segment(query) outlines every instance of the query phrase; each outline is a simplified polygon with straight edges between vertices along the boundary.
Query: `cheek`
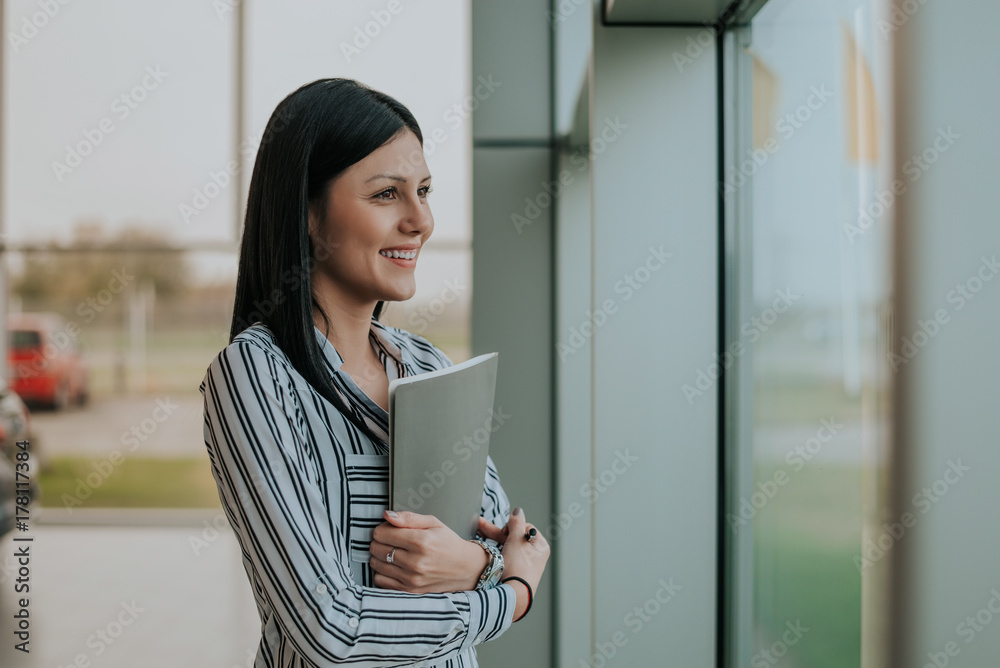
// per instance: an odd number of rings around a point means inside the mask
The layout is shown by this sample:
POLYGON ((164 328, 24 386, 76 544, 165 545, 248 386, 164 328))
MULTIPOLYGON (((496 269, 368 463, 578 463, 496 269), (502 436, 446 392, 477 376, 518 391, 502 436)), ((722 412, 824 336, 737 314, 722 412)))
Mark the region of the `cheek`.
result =
POLYGON ((319 252, 325 251, 327 256, 337 262, 350 264, 358 261, 363 257, 377 252, 380 247, 378 239, 372 234, 370 225, 341 225, 327 231, 325 235, 318 240, 321 245, 319 252))

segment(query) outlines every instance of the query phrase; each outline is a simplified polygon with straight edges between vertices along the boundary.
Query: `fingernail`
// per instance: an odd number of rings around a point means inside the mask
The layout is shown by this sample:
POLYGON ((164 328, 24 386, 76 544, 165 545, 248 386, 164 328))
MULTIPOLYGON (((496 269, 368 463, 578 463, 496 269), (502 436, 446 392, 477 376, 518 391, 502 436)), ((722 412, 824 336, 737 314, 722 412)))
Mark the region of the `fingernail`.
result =
POLYGON ((523 516, 523 509, 520 507, 516 507, 514 510, 514 514, 518 516, 523 516))
POLYGON ((398 517, 398 513, 394 511, 389 510, 385 512, 389 517, 396 518, 398 517))

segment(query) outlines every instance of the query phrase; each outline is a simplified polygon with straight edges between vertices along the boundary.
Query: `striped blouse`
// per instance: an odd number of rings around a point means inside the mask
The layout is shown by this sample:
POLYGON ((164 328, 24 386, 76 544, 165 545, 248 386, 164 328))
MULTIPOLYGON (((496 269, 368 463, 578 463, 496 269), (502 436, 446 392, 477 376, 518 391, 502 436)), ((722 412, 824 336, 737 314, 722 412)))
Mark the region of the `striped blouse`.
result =
MULTIPOLYGON (((336 390, 381 440, 373 440, 309 385, 278 346, 272 332, 260 322, 245 329, 213 359, 199 388, 204 397, 204 436, 222 506, 238 540, 261 622, 262 635, 254 666, 292 668, 346 664, 358 666, 477 666, 475 645, 497 637, 510 627, 516 600, 514 588, 503 584, 484 590, 419 594, 376 588, 369 560, 372 534, 388 504, 387 413, 339 369, 343 360, 318 327, 314 329, 336 390)), ((451 361, 425 338, 372 320, 369 337, 390 380, 452 365, 451 361)), ((484 518, 504 527, 511 509, 492 459, 488 459, 481 510, 484 518)))

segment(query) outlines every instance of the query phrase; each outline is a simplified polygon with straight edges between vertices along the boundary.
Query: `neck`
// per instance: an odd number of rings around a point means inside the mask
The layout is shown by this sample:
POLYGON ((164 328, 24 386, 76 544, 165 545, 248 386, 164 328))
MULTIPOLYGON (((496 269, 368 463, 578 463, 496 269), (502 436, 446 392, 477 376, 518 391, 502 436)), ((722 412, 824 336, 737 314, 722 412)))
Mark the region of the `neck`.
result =
POLYGON ((331 291, 325 290, 316 290, 316 299, 329 319, 329 325, 324 321, 319 311, 314 308, 313 315, 314 324, 326 335, 346 364, 357 365, 373 353, 369 339, 372 316, 377 302, 363 302, 340 298, 331 291))

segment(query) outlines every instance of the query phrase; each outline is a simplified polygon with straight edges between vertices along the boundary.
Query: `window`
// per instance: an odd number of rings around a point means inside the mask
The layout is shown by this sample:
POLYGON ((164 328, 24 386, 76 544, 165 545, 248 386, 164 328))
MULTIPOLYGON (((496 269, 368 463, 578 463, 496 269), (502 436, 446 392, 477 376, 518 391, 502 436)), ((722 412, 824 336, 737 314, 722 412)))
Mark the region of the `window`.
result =
POLYGON ((770 0, 748 26, 732 34, 727 93, 734 104, 721 185, 730 239, 730 292, 725 340, 734 373, 728 384, 729 451, 738 468, 730 483, 724 532, 732 550, 733 665, 795 665, 849 667, 882 665, 886 539, 880 541, 886 503, 887 428, 891 373, 886 354, 891 315, 890 236, 893 191, 889 163, 890 77, 887 5, 880 0, 770 0))

